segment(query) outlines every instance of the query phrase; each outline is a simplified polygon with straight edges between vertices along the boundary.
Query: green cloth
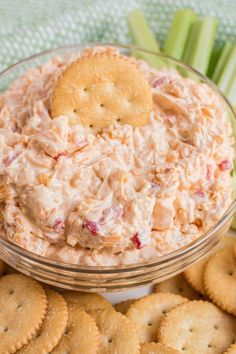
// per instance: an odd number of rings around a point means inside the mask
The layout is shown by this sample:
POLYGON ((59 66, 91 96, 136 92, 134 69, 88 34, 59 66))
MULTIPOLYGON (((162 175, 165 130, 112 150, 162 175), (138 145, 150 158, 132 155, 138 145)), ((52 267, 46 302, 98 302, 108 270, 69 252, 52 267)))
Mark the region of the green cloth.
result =
POLYGON ((94 41, 106 41, 124 44, 130 42, 130 37, 128 31, 126 20, 128 12, 139 7, 144 13, 153 31, 161 44, 165 36, 173 14, 176 9, 180 7, 190 7, 194 9, 199 16, 206 15, 218 16, 220 24, 217 36, 219 40, 223 40, 236 37, 236 0, 0 0, 0 70, 21 59, 46 49, 61 46, 68 44, 82 43, 94 41))

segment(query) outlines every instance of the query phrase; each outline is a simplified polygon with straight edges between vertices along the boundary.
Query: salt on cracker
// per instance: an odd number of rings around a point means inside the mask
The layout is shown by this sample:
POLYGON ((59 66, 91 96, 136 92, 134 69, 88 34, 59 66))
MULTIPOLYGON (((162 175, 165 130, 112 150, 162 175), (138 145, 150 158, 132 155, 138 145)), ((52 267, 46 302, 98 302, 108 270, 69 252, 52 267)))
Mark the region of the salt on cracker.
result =
POLYGON ((150 86, 138 67, 135 65, 124 56, 107 52, 98 52, 91 55, 82 56, 68 66, 56 82, 51 99, 51 115, 53 118, 61 115, 66 115, 72 118, 76 118, 83 126, 87 127, 102 128, 114 123, 118 122, 136 127, 145 125, 149 118, 152 107, 152 96, 150 86))
POLYGON ((67 353, 74 354, 97 354, 99 347, 99 334, 98 329, 92 317, 87 314, 82 308, 77 306, 73 304, 68 304, 69 314, 68 323, 65 331, 60 341, 51 353, 54 354, 63 354, 67 353))
MULTIPOLYGON (((193 288, 198 292, 204 296, 206 294, 203 283, 203 275, 205 267, 209 258, 209 256, 202 259, 191 266, 185 270, 184 275, 186 279, 193 288)), ((234 238, 230 236, 224 236, 214 250, 215 251, 219 250, 231 245, 235 242, 234 238)))
POLYGON ((226 311, 236 316, 236 259, 234 255, 234 251, 232 246, 219 251, 210 258, 205 268, 204 275, 204 285, 207 294, 212 301, 221 308, 226 311))
POLYGON ((123 314, 127 314, 126 313, 130 307, 136 300, 132 299, 128 299, 130 300, 121 301, 123 302, 118 303, 114 306, 115 310, 123 314))
POLYGON ((69 304, 74 304, 78 306, 81 306, 86 311, 109 308, 113 308, 110 302, 105 299, 105 298, 98 294, 92 293, 87 293, 72 291, 68 291, 62 295, 64 296, 64 297, 69 304))
POLYGON ((20 349, 30 341, 40 327, 45 317, 47 306, 47 298, 44 289, 39 283, 32 279, 23 275, 17 274, 10 274, 12 275, 7 275, 0 278, 0 324, 1 330, 0 335, 1 353, 14 353, 15 351, 20 349))
POLYGON ((140 354, 140 347, 137 333, 135 327, 131 321, 125 316, 111 308, 106 308, 108 309, 90 311, 90 313, 94 320, 98 328, 100 335, 100 346, 99 353, 106 354, 140 354))
POLYGON ((169 311, 173 308, 179 305, 187 302, 188 300, 179 295, 167 293, 160 293, 148 295, 136 301, 130 307, 126 314, 126 315, 132 322, 136 327, 138 334, 140 343, 156 341, 157 332, 161 318, 169 311))
POLYGON ((157 343, 151 342, 149 343, 145 343, 141 345, 141 349, 140 354, 179 354, 179 352, 174 349, 170 348, 169 348, 165 346, 160 343, 157 343))
POLYGON ((233 342, 236 338, 236 318, 225 313, 210 302, 204 301, 191 301, 176 308, 170 311, 161 321, 158 336, 160 343, 185 353, 187 354, 204 353, 222 354, 233 342))
POLYGON ((186 279, 193 288, 198 292, 203 295, 205 295, 205 290, 203 284, 203 275, 204 269, 207 263, 208 258, 207 257, 202 259, 185 270, 184 275, 186 279))
POLYGON ((19 354, 30 354, 35 353, 46 354, 50 352, 57 345, 63 334, 67 325, 68 316, 68 312, 67 305, 62 295, 50 289, 46 289, 48 304, 46 316, 41 327, 38 331, 35 337, 24 347, 19 351, 19 354))
POLYGON ((154 292, 159 293, 159 292, 166 293, 172 293, 180 295, 191 300, 194 300, 202 298, 201 297, 188 283, 182 273, 181 273, 172 278, 168 279, 167 280, 162 282, 155 285, 154 292))

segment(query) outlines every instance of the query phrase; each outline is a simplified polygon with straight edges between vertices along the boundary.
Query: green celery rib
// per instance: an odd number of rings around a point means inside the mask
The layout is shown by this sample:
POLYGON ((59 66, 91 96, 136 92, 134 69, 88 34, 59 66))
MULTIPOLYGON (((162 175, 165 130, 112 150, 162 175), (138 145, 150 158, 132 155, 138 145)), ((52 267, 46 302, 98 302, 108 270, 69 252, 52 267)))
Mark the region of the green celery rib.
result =
MULTIPOLYGON (((235 63, 235 67, 233 75, 231 79, 231 81, 228 88, 227 87, 226 93, 225 91, 226 96, 230 102, 233 106, 236 106, 236 62, 235 63)), ((236 58, 234 59, 236 60, 236 58)))
MULTIPOLYGON (((139 10, 135 10, 130 12, 128 16, 128 24, 131 36, 135 45, 140 46, 141 48, 155 52, 159 52, 160 50, 159 46, 144 17, 143 13, 139 10)), ((165 66, 164 62, 156 56, 148 53, 144 53, 139 51, 133 51, 133 55, 137 57, 145 60, 152 66, 158 68, 165 66)))
POLYGON ((227 91, 229 90, 233 79, 236 66, 236 45, 233 45, 233 48, 232 48, 228 58, 223 69, 219 79, 217 82, 218 87, 219 87, 224 94, 227 95, 227 91))
POLYGON ((193 55, 195 48, 195 46, 198 40, 200 27, 201 25, 201 21, 197 20, 192 24, 191 29, 189 35, 187 39, 187 43, 183 54, 183 58, 182 58, 185 63, 190 63, 192 55, 193 55))
MULTIPOLYGON (((192 54, 194 52, 195 46, 196 41, 197 43, 198 38, 200 23, 200 21, 195 21, 192 25, 188 36, 186 46, 183 55, 182 61, 188 64, 190 63, 192 54)), ((181 72, 184 77, 191 77, 191 74, 187 71, 186 70, 181 68, 181 72)))
POLYGON ((224 46, 223 50, 220 56, 219 61, 218 61, 212 76, 212 80, 217 83, 223 71, 227 61, 233 48, 233 44, 229 43, 226 43, 224 46))
POLYGON ((223 43, 219 43, 221 44, 216 44, 213 49, 212 52, 208 69, 207 74, 208 77, 211 79, 215 71, 216 67, 217 66, 223 51, 223 43))
POLYGON ((193 23, 183 60, 188 64, 200 72, 205 75, 207 72, 209 64, 211 54, 214 44, 214 39, 218 24, 218 20, 213 17, 206 17, 202 20, 198 20, 193 23))
POLYGON ((183 53, 187 40, 189 32, 193 22, 196 20, 196 16, 192 9, 178 9, 175 13, 173 20, 170 27, 165 41, 163 50, 165 54, 169 55, 175 58, 181 60, 183 53))
POLYGON ((128 23, 131 34, 132 37, 135 44, 138 45, 142 46, 142 48, 153 51, 158 52, 160 51, 159 45, 155 39, 153 34, 148 26, 143 14, 140 10, 135 10, 131 12, 130 12, 128 16, 128 23))

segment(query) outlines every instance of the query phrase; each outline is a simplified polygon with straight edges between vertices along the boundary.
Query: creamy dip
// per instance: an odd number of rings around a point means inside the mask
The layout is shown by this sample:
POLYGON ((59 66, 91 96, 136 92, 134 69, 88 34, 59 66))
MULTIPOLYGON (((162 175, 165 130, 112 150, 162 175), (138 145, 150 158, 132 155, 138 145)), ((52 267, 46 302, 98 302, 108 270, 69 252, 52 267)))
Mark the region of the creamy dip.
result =
POLYGON ((50 98, 55 80, 72 59, 54 58, 38 68, 32 69, 15 81, 2 97, 0 105, 0 200, 3 237, 36 254, 75 264, 96 265, 119 265, 141 262, 174 251, 199 237, 221 217, 232 201, 232 179, 230 172, 233 166, 234 153, 231 127, 219 97, 206 85, 181 76, 174 70, 153 70, 145 63, 140 61, 139 65, 150 84, 153 96, 154 107, 147 125, 137 128, 117 123, 96 133, 92 128, 85 128, 72 117, 60 116, 54 119, 50 117, 50 98))

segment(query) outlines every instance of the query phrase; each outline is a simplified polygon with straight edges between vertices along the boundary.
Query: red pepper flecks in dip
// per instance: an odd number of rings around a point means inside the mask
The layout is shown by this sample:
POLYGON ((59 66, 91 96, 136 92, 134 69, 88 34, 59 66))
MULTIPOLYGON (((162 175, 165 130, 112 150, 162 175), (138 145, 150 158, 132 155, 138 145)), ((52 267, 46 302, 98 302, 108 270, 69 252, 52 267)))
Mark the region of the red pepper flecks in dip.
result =
POLYGON ((137 231, 132 238, 133 239, 131 239, 137 249, 141 249, 142 247, 142 246, 139 236, 138 232, 137 231))
POLYGON ((83 223, 83 228, 84 228, 91 232, 91 234, 96 235, 97 235, 98 231, 98 226, 96 222, 89 220, 85 220, 83 223))
MULTIPOLYGON (((173 69, 155 70, 142 61, 135 61, 149 84, 153 100, 153 110, 146 125, 136 127, 118 122, 97 132, 93 127, 84 127, 72 112, 52 119, 50 112, 50 100, 55 81, 76 56, 62 58, 53 58, 39 68, 34 68, 13 83, 2 96, 0 114, 0 195, 2 210, 0 221, 4 227, 6 238, 24 248, 43 256, 71 263, 98 266, 122 265, 146 261, 176 250, 198 238, 218 221, 232 202, 232 178, 230 174, 234 159, 234 150, 231 126, 218 95, 207 85, 182 76, 173 69)), ((104 50, 95 48, 86 50, 86 56, 104 50)), ((83 97, 87 98, 90 92, 81 90, 83 97)), ((108 85, 110 95, 114 87, 108 85)))

